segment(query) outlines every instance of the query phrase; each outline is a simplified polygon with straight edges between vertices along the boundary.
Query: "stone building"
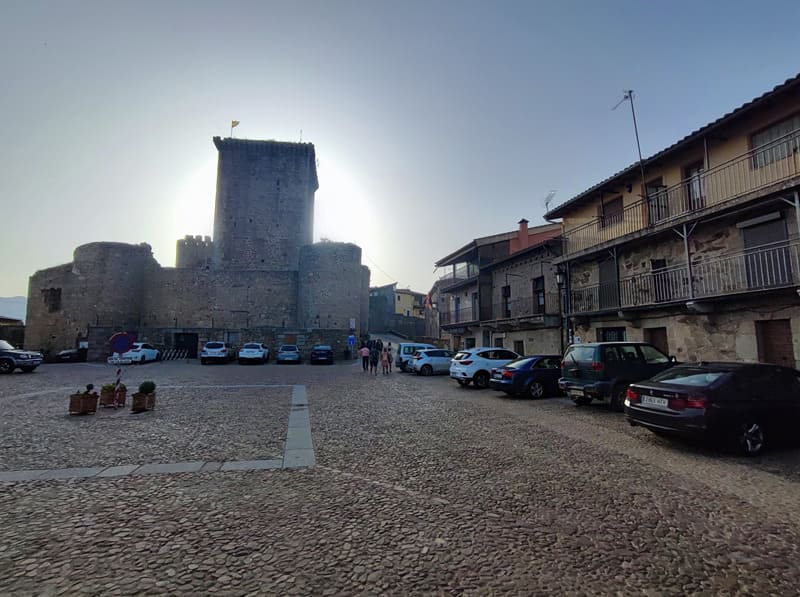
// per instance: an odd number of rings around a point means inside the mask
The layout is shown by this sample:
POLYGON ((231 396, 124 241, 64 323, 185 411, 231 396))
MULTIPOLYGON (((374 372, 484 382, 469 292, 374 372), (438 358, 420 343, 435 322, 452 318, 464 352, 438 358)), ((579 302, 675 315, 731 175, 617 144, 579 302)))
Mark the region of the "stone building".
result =
POLYGON ((758 360, 792 366, 800 365, 800 111, 800 75, 694 131, 663 150, 607 178, 550 211, 547 217, 563 219, 564 254, 557 261, 566 274, 568 288, 566 306, 573 341, 646 340, 683 361, 710 360, 758 360))
POLYGON ((521 354, 553 354, 561 351, 561 327, 559 291, 557 287, 555 260, 560 253, 559 236, 562 228, 557 224, 547 224, 529 228, 527 220, 522 219, 517 230, 476 239, 436 262, 436 267, 449 269, 434 286, 439 296, 436 302, 442 341, 448 339, 453 350, 482 346, 494 346, 510 348, 521 354))
POLYGON ((213 238, 188 235, 177 242, 176 268, 161 267, 153 257, 150 246, 108 242, 92 243, 75 248, 73 262, 36 272, 30 279, 27 321, 26 347, 54 351, 75 346, 79 340, 89 339, 89 358, 101 358, 109 353, 105 342, 115 331, 126 331, 166 349, 175 348, 194 356, 206 340, 224 340, 236 344, 255 340, 273 346, 286 342, 305 346, 322 341, 344 351, 348 334, 366 332, 369 301, 369 269, 361 264, 361 248, 353 244, 328 242, 312 244, 314 195, 318 185, 313 144, 213 138, 219 155, 213 238))

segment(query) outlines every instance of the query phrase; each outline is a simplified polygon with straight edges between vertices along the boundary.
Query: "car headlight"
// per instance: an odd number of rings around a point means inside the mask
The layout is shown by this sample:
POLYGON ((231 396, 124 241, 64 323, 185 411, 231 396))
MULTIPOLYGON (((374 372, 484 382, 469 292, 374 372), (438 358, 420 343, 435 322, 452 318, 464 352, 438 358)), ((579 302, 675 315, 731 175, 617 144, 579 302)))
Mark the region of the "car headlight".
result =
POLYGON ((22 360, 27 360, 29 357, 29 355, 25 354, 20 354, 19 357, 22 360))

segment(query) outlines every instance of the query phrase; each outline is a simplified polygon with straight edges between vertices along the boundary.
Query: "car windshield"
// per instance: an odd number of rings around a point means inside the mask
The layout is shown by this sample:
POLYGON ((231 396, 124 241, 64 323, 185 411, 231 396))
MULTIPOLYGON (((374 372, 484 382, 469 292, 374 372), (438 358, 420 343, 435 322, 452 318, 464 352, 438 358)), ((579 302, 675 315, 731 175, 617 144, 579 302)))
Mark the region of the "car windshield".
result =
POLYGON ((722 377, 730 373, 729 369, 717 369, 702 367, 686 367, 684 368, 672 368, 658 374, 651 379, 651 381, 660 382, 676 385, 699 387, 705 387, 712 384, 722 377))
POLYGON ((223 347, 224 346, 222 342, 208 342, 210 343, 206 343, 205 348, 210 349, 218 349, 223 347))
POLYGON ((282 345, 279 350, 282 352, 295 352, 298 350, 297 349, 296 345, 282 345))
POLYGON ((522 369, 527 367, 536 359, 531 357, 521 357, 504 365, 504 367, 514 369, 522 369))
POLYGON ((248 343, 243 346, 244 349, 255 349, 259 350, 261 349, 261 345, 260 344, 252 343, 248 343))
POLYGON ((14 348, 11 344, 4 340, 0 340, 0 349, 9 350, 14 349, 14 348))
POLYGON ((328 351, 326 350, 331 350, 331 347, 328 345, 318 345, 314 347, 314 350, 318 350, 323 351, 323 350, 328 351))

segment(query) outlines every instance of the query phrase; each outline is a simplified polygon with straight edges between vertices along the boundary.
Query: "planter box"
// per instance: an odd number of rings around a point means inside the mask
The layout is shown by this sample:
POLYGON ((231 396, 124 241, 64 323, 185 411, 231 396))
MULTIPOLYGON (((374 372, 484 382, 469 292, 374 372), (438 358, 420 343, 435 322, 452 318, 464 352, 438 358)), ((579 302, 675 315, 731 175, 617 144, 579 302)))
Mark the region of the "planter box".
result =
POLYGON ((97 411, 98 397, 98 393, 94 392, 90 394, 79 393, 70 395, 69 408, 69 414, 78 415, 93 414, 97 411))
POLYGON ((147 394, 137 393, 132 394, 131 408, 132 412, 141 412, 151 410, 155 408, 156 395, 155 393, 147 394))
POLYGON ((120 390, 119 395, 118 402, 115 403, 115 392, 113 391, 101 390, 99 404, 103 407, 110 407, 119 406, 124 407, 126 403, 126 390, 120 390))

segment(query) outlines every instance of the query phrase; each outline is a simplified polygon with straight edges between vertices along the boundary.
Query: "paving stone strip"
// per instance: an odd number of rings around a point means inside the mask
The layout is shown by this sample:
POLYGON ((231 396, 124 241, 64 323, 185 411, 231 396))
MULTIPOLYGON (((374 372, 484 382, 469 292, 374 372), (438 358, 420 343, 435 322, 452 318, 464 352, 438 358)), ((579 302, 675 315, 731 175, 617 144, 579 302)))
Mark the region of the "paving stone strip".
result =
MULTIPOLYGON (((292 398, 283 459, 255 460, 241 460, 218 462, 193 461, 170 463, 155 463, 112 466, 108 467, 80 467, 57 469, 40 469, 0 471, 0 483, 11 483, 25 481, 63 479, 98 478, 113 478, 131 475, 155 475, 202 472, 216 472, 306 468, 314 467, 316 463, 312 440, 306 388, 302 385, 276 384, 242 384, 240 385, 214 385, 190 386, 198 388, 250 388, 293 387, 292 398)), ((46 390, 31 395, 50 393, 62 390, 46 390)), ((165 388, 184 388, 188 386, 174 386, 164 385, 165 388)))

